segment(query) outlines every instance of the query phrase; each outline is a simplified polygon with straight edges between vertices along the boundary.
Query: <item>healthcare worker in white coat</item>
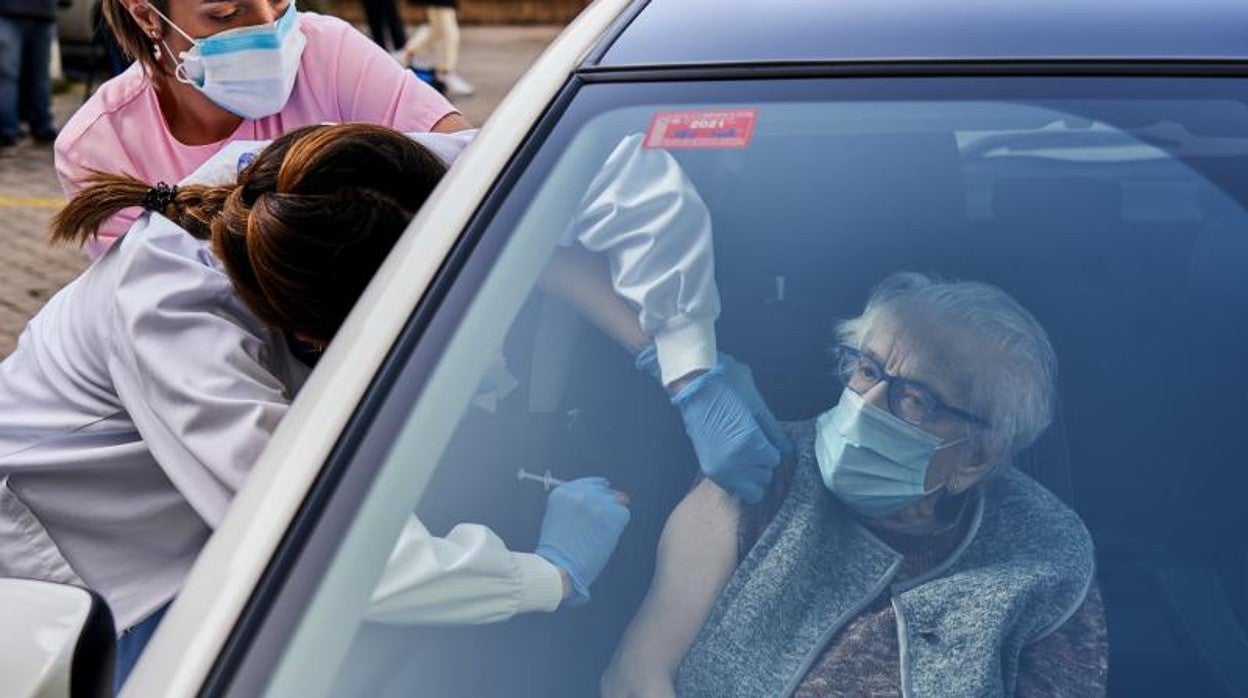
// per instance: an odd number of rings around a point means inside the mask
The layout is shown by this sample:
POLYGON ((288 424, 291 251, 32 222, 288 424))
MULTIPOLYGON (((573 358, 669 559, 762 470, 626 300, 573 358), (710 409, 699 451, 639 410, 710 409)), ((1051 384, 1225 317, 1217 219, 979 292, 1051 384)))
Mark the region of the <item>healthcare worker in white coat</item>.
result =
MULTIPOLYGON (((13 356, 0 363, 0 574, 87 585, 105 596, 121 630, 118 680, 126 673, 282 416, 308 370, 289 350, 290 333, 318 346, 327 343, 371 275, 371 269, 319 298, 305 292, 323 280, 327 263, 341 271, 344 255, 374 270, 445 169, 431 150, 448 159, 469 136, 421 136, 425 150, 381 127, 351 126, 306 128, 275 141, 229 186, 156 187, 114 176, 98 183, 112 189, 111 204, 133 199, 149 210, 117 246, 61 292, 29 323, 13 356), (308 254, 310 272, 295 278, 269 273, 264 254, 287 261, 308 254), (311 212, 298 204, 301 193, 341 198, 311 212), (328 236, 340 235, 332 261, 316 255, 328 236), (277 171, 300 173, 278 182, 277 171)), ((413 516, 399 538, 374 595, 369 619, 405 623, 485 623, 585 600, 629 519, 627 509, 604 480, 586 477, 552 491, 536 553, 509 551, 490 530, 471 524, 460 525, 444 538, 432 537, 413 516)), ((112 213, 89 188, 57 217, 62 238, 82 241, 112 213)), ((237 166, 237 149, 209 164, 237 166)))
MULTIPOLYGON (((24 331, 15 352, 0 364, 0 575, 84 585, 104 596, 121 631, 117 677, 122 680, 213 529, 219 522, 309 371, 288 348, 288 335, 297 334, 314 345, 328 342, 375 270, 446 169, 442 161, 407 137, 384 127, 357 124, 303 128, 277 140, 228 186, 156 187, 115 175, 82 190, 58 216, 53 234, 81 242, 119 206, 140 203, 150 211, 105 256, 50 300, 24 331)), ((628 521, 628 510, 600 477, 571 482, 551 493, 535 553, 508 551, 494 533, 480 526, 460 526, 443 539, 433 537, 413 518, 403 533, 377 590, 373 619, 396 622, 490 622, 584 600, 628 521)))

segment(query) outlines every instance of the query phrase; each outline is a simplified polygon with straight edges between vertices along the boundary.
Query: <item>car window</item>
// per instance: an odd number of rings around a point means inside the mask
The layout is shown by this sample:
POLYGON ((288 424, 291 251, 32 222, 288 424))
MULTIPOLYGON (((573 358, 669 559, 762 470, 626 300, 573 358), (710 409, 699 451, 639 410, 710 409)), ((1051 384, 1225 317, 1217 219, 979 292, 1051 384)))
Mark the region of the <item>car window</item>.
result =
MULTIPOLYGON (((1243 491, 1248 447, 1238 423, 1248 391, 1248 263, 1247 106, 1228 80, 1021 78, 1008 79, 806 80, 594 85, 583 88, 482 220, 469 302, 424 388, 397 425, 393 448, 326 577, 351 580, 323 587, 299 631, 334 635, 334 651, 315 659, 292 649, 282 669, 327 661, 333 695, 586 695, 595 693, 652 583, 661 533, 673 511, 699 481, 699 464, 678 410, 655 379, 634 367, 633 352, 539 284, 554 254, 570 245, 586 195, 620 147, 665 154, 709 213, 720 314, 715 327, 719 348, 750 367, 758 392, 795 441, 809 440, 817 420, 844 399, 836 357, 837 321, 859 316, 876 286, 901 271, 991 284, 1019 303, 1046 332, 1057 357, 1056 400, 1049 428, 1009 459, 1009 468, 1053 494, 1045 512, 1072 511, 1062 537, 1001 538, 1001 560, 1056 565, 1079 589, 1031 591, 1025 574, 996 578, 1019 598, 1043 599, 1055 609, 1017 611, 1036 627, 1000 626, 1011 641, 993 644, 987 627, 963 629, 966 643, 999 657, 993 678, 1024 688, 1080 693, 1106 684, 1113 695, 1228 691, 1248 658, 1243 491), (413 512, 433 535, 448 535, 461 523, 487 525, 512 551, 534 551, 547 499, 542 475, 566 479, 600 475, 630 498, 631 521, 585 605, 468 627, 366 622, 367 602, 398 531, 413 512), (1089 564, 1077 560, 1079 527, 1090 531, 1089 564)), ((991 525, 1022 531, 1009 507, 984 504, 984 520, 956 516, 944 548, 911 578, 929 597, 902 583, 860 591, 844 616, 811 619, 812 600, 782 592, 807 586, 769 570, 757 541, 776 547, 787 500, 816 460, 798 458, 777 472, 784 488, 729 522, 740 565, 679 669, 677 684, 694 693, 719 656, 742 686, 775 671, 784 690, 814 690, 825 680, 900 690, 901 681, 945 681, 917 645, 950 629, 896 628, 912 613, 937 607, 940 575, 972 573, 947 561, 965 553, 964 536, 991 538, 991 525), (801 657, 776 670, 769 657, 801 657)), ((632 212, 664 234, 663 207, 632 212)), ((668 566, 697 581, 702 570, 677 558, 668 566)), ((884 534, 888 548, 914 550, 884 534)), ((793 556, 814 554, 794 542, 793 556)))

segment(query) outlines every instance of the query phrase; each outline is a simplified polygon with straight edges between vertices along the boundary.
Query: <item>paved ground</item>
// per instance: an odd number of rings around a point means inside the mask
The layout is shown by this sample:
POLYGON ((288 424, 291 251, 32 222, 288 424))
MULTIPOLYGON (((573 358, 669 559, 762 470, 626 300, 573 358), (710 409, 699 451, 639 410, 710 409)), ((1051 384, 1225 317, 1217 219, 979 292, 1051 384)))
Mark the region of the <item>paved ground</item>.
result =
MULTIPOLYGON (((85 258, 75 249, 49 248, 46 242, 47 223, 63 200, 53 169, 51 149, 25 142, 7 152, 0 153, 0 358, 10 353, 25 323, 52 294, 86 267, 85 258)), ((477 94, 457 101, 457 105, 471 122, 481 125, 516 80, 558 32, 558 27, 463 27, 463 46, 460 72, 477 87, 477 94)), ((65 121, 82 100, 82 88, 78 87, 56 98, 54 107, 58 124, 65 121)))

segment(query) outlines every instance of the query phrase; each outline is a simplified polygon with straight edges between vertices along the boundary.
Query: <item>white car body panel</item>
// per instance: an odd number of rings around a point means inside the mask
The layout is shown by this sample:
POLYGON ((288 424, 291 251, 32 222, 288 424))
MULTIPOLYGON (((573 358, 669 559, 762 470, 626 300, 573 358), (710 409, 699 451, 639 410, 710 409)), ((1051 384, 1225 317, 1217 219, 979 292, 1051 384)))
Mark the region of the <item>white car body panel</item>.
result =
POLYGON ((23 579, 0 580, 0 615, 9 631, 0 635, 0 684, 4 695, 38 698, 52 698, 70 695, 70 679, 74 652, 92 609, 92 597, 86 590, 67 585, 23 579))

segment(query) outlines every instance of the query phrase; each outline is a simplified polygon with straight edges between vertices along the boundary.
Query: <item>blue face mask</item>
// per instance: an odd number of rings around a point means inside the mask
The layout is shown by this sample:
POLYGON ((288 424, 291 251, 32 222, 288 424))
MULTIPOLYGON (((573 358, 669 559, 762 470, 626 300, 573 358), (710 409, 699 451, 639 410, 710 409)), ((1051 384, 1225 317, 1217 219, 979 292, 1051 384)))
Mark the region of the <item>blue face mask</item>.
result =
POLYGON ((925 489, 926 476, 935 451, 960 443, 965 437, 942 443, 940 439, 882 409, 865 403, 862 397, 847 388, 837 405, 817 419, 816 457, 825 486, 849 507, 866 516, 882 517, 896 512, 941 488, 925 489))
POLYGON ((295 3, 291 0, 285 12, 275 23, 230 29, 201 39, 192 38, 150 4, 151 9, 192 43, 192 48, 176 56, 175 77, 180 81, 193 86, 222 108, 244 118, 255 119, 275 114, 284 107, 292 91, 307 40, 300 30, 295 3))

